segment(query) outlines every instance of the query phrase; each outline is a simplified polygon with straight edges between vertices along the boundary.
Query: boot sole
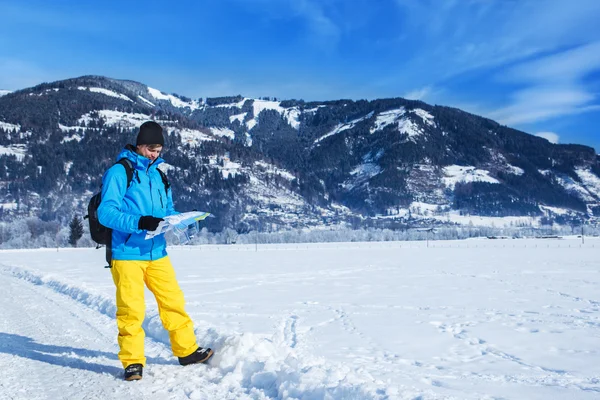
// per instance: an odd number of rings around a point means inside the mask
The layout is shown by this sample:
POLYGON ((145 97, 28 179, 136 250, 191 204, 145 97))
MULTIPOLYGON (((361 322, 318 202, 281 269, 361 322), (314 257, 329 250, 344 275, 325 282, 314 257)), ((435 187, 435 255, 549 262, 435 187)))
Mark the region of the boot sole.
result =
POLYGON ((129 377, 124 379, 126 381, 131 381, 140 380, 142 379, 142 375, 133 375, 129 377))

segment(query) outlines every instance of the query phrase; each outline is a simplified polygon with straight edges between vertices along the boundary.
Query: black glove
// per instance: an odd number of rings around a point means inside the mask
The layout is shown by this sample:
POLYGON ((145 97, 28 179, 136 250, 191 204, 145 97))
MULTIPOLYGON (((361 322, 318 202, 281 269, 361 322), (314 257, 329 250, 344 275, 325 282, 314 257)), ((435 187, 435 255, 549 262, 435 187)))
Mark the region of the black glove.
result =
POLYGON ((139 220, 138 225, 138 229, 152 231, 156 230, 159 224, 159 223, 164 220, 162 218, 158 218, 151 216, 142 216, 139 220))

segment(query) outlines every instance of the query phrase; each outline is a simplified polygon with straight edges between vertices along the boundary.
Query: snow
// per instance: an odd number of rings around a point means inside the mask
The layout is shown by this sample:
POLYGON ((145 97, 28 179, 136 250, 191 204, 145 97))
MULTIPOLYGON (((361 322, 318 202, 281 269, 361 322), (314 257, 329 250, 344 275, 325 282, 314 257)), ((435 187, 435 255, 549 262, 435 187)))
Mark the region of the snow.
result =
POLYGON ((412 112, 421 118, 426 125, 435 126, 434 118, 431 114, 424 110, 420 109, 415 109, 410 111, 412 112))
POLYGON ((224 128, 220 127, 219 128, 215 127, 210 127, 212 128, 209 128, 214 135, 219 136, 225 137, 232 140, 235 138, 235 132, 232 130, 228 128, 224 128))
POLYGON ((85 127, 77 126, 66 126, 59 123, 59 128, 62 132, 66 132, 82 130, 86 129, 85 127))
POLYGON ((258 118, 260 113, 265 110, 273 110, 279 112, 294 129, 299 129, 300 123, 298 119, 300 115, 300 110, 296 107, 289 108, 287 109, 280 106, 281 102, 264 100, 258 99, 253 99, 253 111, 254 119, 247 122, 248 129, 252 129, 258 122, 258 118))
POLYGON ((257 117, 246 122, 247 129, 250 130, 252 129, 258 124, 257 119, 257 117))
POLYGON ((372 117, 373 115, 373 111, 365 116, 351 121, 348 123, 343 124, 339 124, 330 132, 320 137, 314 141, 315 146, 316 145, 321 142, 325 139, 329 137, 337 134, 346 130, 354 128, 355 125, 363 121, 372 117))
MULTIPOLYGON (((408 118, 405 117, 406 113, 406 109, 403 106, 399 108, 382 112, 378 114, 373 127, 370 128, 370 133, 372 134, 383 129, 388 126, 393 124, 397 124, 399 132, 409 135, 409 140, 414 140, 414 138, 423 134, 423 129, 416 123, 408 118)), ((426 125, 434 126, 435 125, 433 116, 427 112, 421 109, 415 109, 409 111, 421 118, 426 125)))
POLYGON ((232 123, 237 120, 240 124, 242 124, 245 117, 246 117, 247 113, 248 112, 245 112, 240 114, 234 115, 229 117, 230 123, 232 123))
POLYGON ((189 108, 193 111, 201 107, 197 99, 190 102, 185 102, 177 97, 172 95, 167 95, 156 89, 148 87, 148 91, 151 96, 156 99, 161 100, 169 101, 174 107, 183 108, 189 108))
POLYGON ((305 113, 315 113, 320 109, 318 108, 327 107, 324 105, 320 105, 318 106, 310 109, 306 109, 302 111, 305 113))
POLYGON ((443 213, 439 215, 432 215, 431 218, 439 221, 443 221, 461 225, 464 226, 484 227, 507 228, 515 226, 525 226, 540 227, 540 217, 521 217, 517 216, 503 217, 491 217, 468 215, 461 215, 459 211, 450 211, 452 212, 443 213))
POLYGON ((256 165, 262 168, 268 172, 274 174, 278 175, 290 181, 291 181, 297 178, 294 175, 287 171, 283 169, 277 167, 271 164, 261 161, 255 161, 255 165, 256 165))
POLYGON ((233 107, 238 108, 242 108, 244 104, 247 100, 250 100, 248 98, 244 98, 240 101, 235 103, 221 104, 215 106, 213 107, 222 108, 231 108, 233 107))
POLYGON ((404 107, 397 109, 389 110, 381 113, 377 115, 374 125, 370 130, 371 135, 372 134, 377 131, 384 129, 385 127, 394 123, 406 113, 404 107))
MULTIPOLYGON (((562 174, 555 174, 555 178, 560 185, 564 188, 567 193, 574 195, 587 202, 593 202, 595 199, 586 188, 582 186, 580 182, 575 181, 572 177, 562 174)), ((590 178, 590 176, 584 173, 584 176, 590 178)))
POLYGON ((415 138, 423 134, 423 130, 418 124, 407 118, 402 118, 398 123, 398 128, 399 132, 408 135, 409 139, 410 140, 414 141, 414 137, 415 138))
POLYGON ((226 179, 230 177, 234 177, 236 175, 241 172, 242 167, 241 164, 232 161, 227 157, 218 157, 214 155, 209 157, 209 164, 215 167, 220 169, 222 176, 226 179), (222 162, 223 166, 220 165, 222 162))
MULTIPOLYGON (((100 117, 104 119, 107 125, 119 125, 127 127, 139 127, 139 125, 151 119, 149 115, 138 113, 128 113, 112 110, 98 110, 97 112, 100 117)), ((82 116, 78 121, 78 123, 83 124, 87 124, 93 120, 89 113, 82 116)))
POLYGON ((600 198, 600 177, 596 176, 590 169, 575 168, 575 172, 581 180, 588 191, 594 195, 600 198))
POLYGON ((525 172, 522 168, 507 164, 506 168, 508 173, 514 174, 515 175, 523 175, 525 172))
POLYGON ((22 139, 26 138, 32 135, 32 131, 21 132, 21 126, 18 124, 13 124, 1 121, 0 122, 0 129, 2 129, 7 132, 7 138, 10 139, 12 138, 12 134, 17 134, 18 132, 18 136, 21 140, 22 139))
POLYGON ((253 102, 253 113, 256 118, 264 110, 274 110, 280 113, 284 113, 284 108, 280 107, 280 102, 256 99, 253 102))
POLYGON ((263 180, 258 178, 249 170, 250 181, 251 185, 248 186, 248 196, 255 202, 257 210, 255 212, 264 216, 275 216, 287 223, 293 223, 298 221, 298 217, 308 206, 304 198, 293 192, 284 188, 279 188, 268 185, 263 180))
POLYGON ((8 203, 0 203, 0 207, 1 207, 5 210, 16 210, 18 207, 19 206, 17 202, 10 202, 8 203))
MULTIPOLYGON (((300 125, 299 119, 300 113, 297 107, 293 107, 287 109, 280 106, 281 102, 257 99, 253 99, 253 112, 254 118, 246 122, 247 129, 250 130, 254 128, 258 123, 259 114, 265 110, 274 110, 281 114, 292 127, 298 129, 300 125)), ((216 106, 218 107, 236 107, 241 108, 248 99, 244 98, 243 100, 237 103, 221 105, 216 106)), ((238 120, 241 124, 247 113, 242 113, 234 116, 230 116, 230 122, 238 120)))
POLYGON ((69 136, 65 136, 61 141, 61 143, 63 143, 75 140, 75 141, 80 142, 82 139, 84 137, 76 133, 73 133, 73 134, 69 136))
POLYGON ((169 250, 200 344, 216 350, 210 365, 179 366, 170 352, 167 334, 162 328, 153 296, 148 292, 145 327, 147 364, 142 382, 123 382, 117 354, 114 289, 109 271, 104 268, 104 252, 93 249, 64 249, 1 251, 0 306, 0 366, 3 370, 0 398, 54 399, 121 398, 178 399, 468 399, 596 399, 600 390, 598 357, 600 316, 598 238, 586 238, 585 245, 577 238, 558 240, 485 240, 421 242, 346 243, 286 245, 174 247, 169 250))
POLYGON ((12 93, 12 91, 8 90, 0 90, 0 97, 6 95, 10 93, 12 93))
POLYGON ((190 145, 194 147, 198 146, 201 142, 208 141, 213 141, 216 139, 200 131, 186 128, 182 129, 175 129, 169 128, 168 131, 171 132, 178 132, 181 137, 182 143, 190 145))
POLYGON ((443 181, 446 186, 453 189, 457 182, 476 182, 499 183, 499 181, 489 175, 489 171, 478 169, 472 166, 451 165, 443 168, 446 177, 442 178, 443 181))
POLYGON ((284 114, 284 116, 289 124, 295 129, 299 129, 300 127, 300 123, 299 118, 301 113, 300 112, 298 108, 291 108, 289 109, 285 109, 284 114))
POLYGON ((27 146, 22 144, 16 144, 18 145, 14 145, 6 146, 0 145, 0 156, 4 155, 11 156, 9 155, 13 155, 15 156, 17 160, 22 161, 24 158, 27 152, 27 146))
POLYGON ((122 94, 109 90, 103 88, 89 87, 81 87, 81 86, 76 89, 85 91, 88 90, 92 92, 103 94, 108 96, 113 97, 132 102, 132 100, 128 97, 122 94))
POLYGON ((223 166, 221 170, 223 178, 228 179, 226 178, 233 177, 238 174, 239 169, 240 171, 241 165, 238 163, 227 160, 225 160, 223 166))
POLYGON ((543 211, 553 214, 558 215, 566 215, 573 214, 573 211, 568 209, 561 208, 549 206, 545 206, 541 205, 538 207, 543 211))
POLYGON ((377 175, 381 172, 381 167, 375 163, 369 162, 357 165, 350 173, 354 178, 346 181, 342 185, 346 190, 350 190, 364 183, 369 179, 377 175))
POLYGON ((12 131, 17 132, 19 131, 21 127, 17 124, 13 124, 5 122, 0 121, 0 129, 2 129, 6 131, 12 131))
MULTIPOLYGON (((492 217, 464 214, 456 210, 449 210, 450 204, 435 204, 417 201, 413 201, 407 208, 389 208, 388 215, 382 216, 378 216, 379 219, 394 219, 398 217, 407 217, 410 213, 414 217, 418 216, 427 218, 446 223, 458 224, 464 227, 472 226, 477 227, 499 228, 524 227, 538 227, 542 226, 541 217, 515 216, 497 217, 492 217)), ((573 210, 547 206, 540 206, 540 210, 544 211, 546 214, 563 215, 573 215, 573 210)))
POLYGON ((155 104, 151 102, 143 97, 139 95, 137 97, 141 100, 148 105, 152 107, 155 107, 155 104))

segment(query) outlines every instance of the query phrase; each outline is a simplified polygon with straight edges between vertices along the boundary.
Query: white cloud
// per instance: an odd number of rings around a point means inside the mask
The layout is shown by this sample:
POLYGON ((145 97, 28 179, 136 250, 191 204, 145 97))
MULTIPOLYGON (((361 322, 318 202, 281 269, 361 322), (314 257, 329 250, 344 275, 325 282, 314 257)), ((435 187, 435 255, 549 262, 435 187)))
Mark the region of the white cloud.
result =
POLYGON ((313 34, 314 34, 322 40, 326 41, 321 44, 334 44, 339 41, 341 34, 341 30, 332 19, 326 15, 320 3, 309 0, 294 0, 291 4, 292 8, 300 15, 306 19, 313 34))
MULTIPOLYGON (((395 0, 400 13, 404 18, 403 34, 407 39, 419 34, 419 53, 411 58, 407 57, 403 72, 404 85, 419 86, 433 82, 438 88, 443 86, 446 80, 478 70, 523 62, 523 68, 514 68, 513 72, 522 84, 547 86, 548 78, 562 76, 561 81, 579 82, 579 78, 594 70, 600 56, 600 32, 596 18, 600 13, 600 0, 579 0, 574 3, 561 0, 545 0, 543 7, 538 0, 507 1, 503 0, 395 0), (536 57, 543 57, 543 61, 527 62, 536 57), (553 53, 558 55, 544 57, 553 53)), ((554 111, 542 114, 555 115, 554 111)))
POLYGON ((420 100, 424 101, 432 91, 432 87, 430 86, 426 86, 419 89, 413 90, 409 92, 402 96, 403 97, 410 100, 420 100))
POLYGON ((523 63, 515 67, 506 74, 505 78, 512 81, 539 82, 547 83, 550 82, 576 82, 580 80, 596 70, 600 69, 600 40, 594 42, 588 43, 566 51, 561 52, 529 62, 523 63))
POLYGON ((504 82, 529 84, 529 86, 513 93, 511 103, 488 114, 506 125, 536 122, 567 115, 579 114, 600 109, 600 105, 596 104, 597 96, 585 83, 587 76, 595 71, 600 70, 600 41, 595 41, 564 51, 519 64, 498 77, 504 82))
POLYGON ((512 100, 510 104, 499 109, 486 113, 487 116, 504 124, 508 125, 537 122, 561 116, 577 114, 597 110, 600 106, 589 104, 597 97, 593 94, 588 92, 584 86, 577 83, 569 84, 553 85, 549 83, 546 85, 533 86, 516 92, 511 96, 512 100))
POLYGON ((551 143, 556 144, 559 142, 559 135, 553 132, 539 132, 534 135, 543 138, 547 140, 551 143))

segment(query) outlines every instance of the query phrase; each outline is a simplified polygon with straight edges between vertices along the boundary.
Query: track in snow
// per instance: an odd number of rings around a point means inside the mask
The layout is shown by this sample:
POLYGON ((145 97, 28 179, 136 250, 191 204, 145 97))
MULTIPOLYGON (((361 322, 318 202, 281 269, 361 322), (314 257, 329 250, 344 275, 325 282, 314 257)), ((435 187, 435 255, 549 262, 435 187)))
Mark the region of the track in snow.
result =
POLYGON ((341 371, 338 376, 319 361, 301 371, 303 365, 284 351, 296 347, 295 315, 283 322, 275 340, 244 334, 237 337, 222 337, 213 332, 213 344, 218 350, 212 366, 200 365, 181 367, 172 355, 168 345, 160 341, 164 335, 155 316, 147 316, 145 326, 147 333, 145 345, 147 361, 143 380, 136 382, 123 382, 122 367, 117 357, 116 322, 109 315, 114 312, 114 303, 53 279, 47 280, 21 268, 5 267, 0 269, 0 307, 3 317, 0 321, 0 367, 3 376, 0 382, 0 397, 11 399, 111 399, 115 398, 174 399, 265 399, 275 398, 338 399, 389 399, 384 390, 370 391, 356 385, 341 383, 348 371, 341 371), (323 381, 323 374, 331 375, 323 381))

